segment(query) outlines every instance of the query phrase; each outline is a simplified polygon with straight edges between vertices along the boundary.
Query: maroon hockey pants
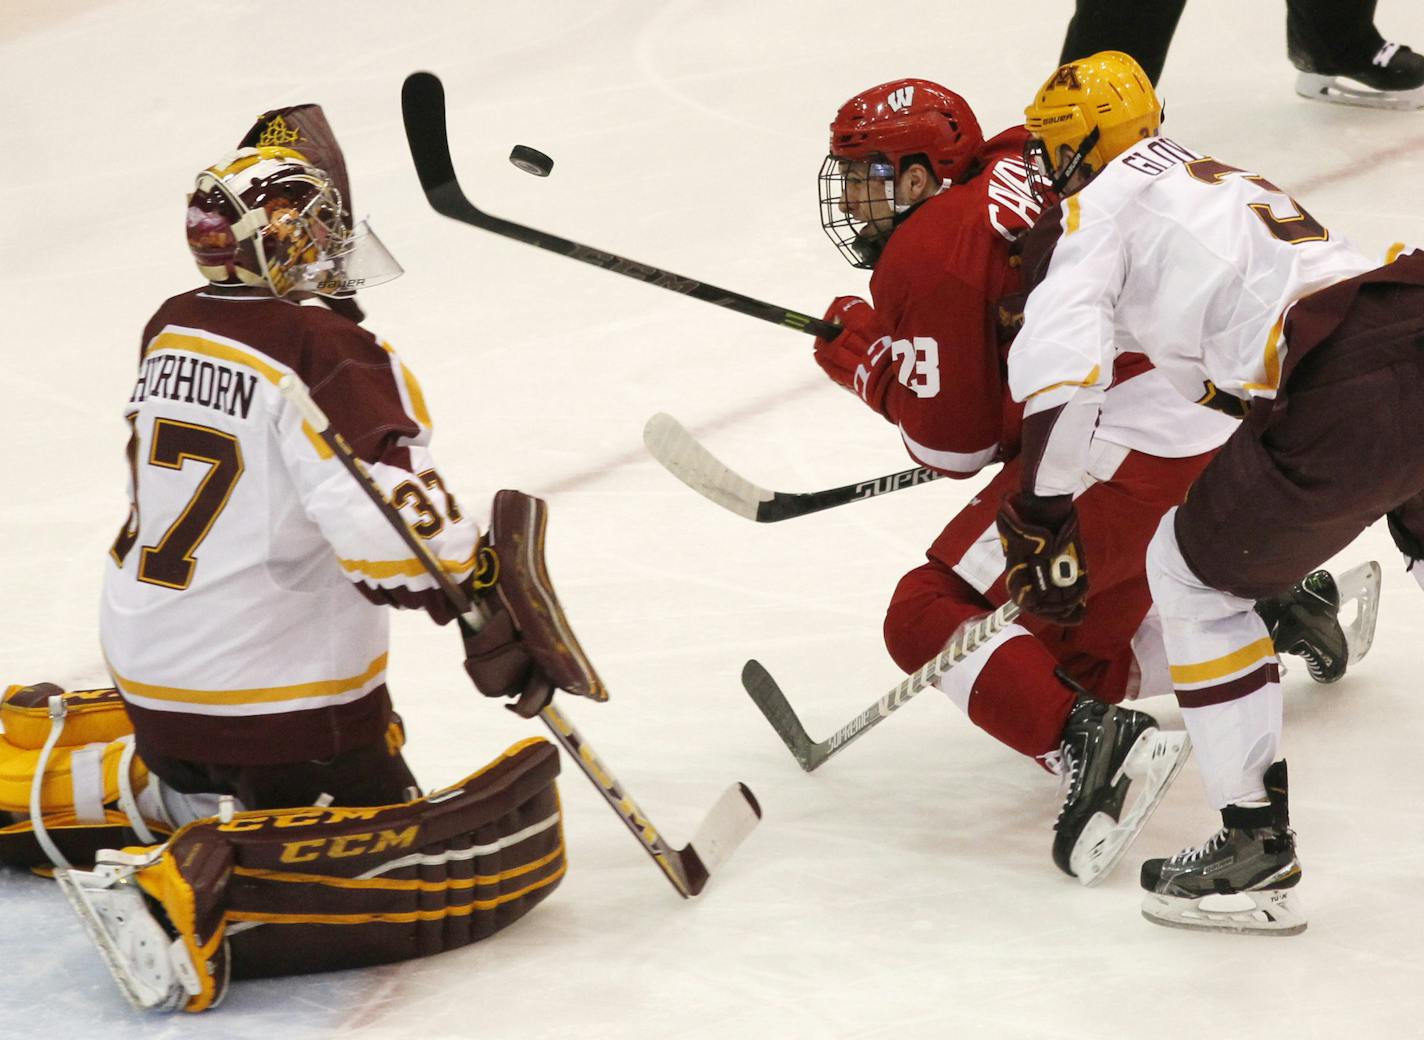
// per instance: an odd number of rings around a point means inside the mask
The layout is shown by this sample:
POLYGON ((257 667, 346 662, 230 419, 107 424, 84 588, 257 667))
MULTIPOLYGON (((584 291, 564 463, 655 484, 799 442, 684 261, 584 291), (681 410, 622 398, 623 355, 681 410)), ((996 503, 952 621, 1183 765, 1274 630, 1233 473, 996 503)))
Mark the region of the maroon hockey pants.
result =
POLYGON ((1389 286, 1362 293, 1337 331, 1308 354, 1290 376, 1283 406, 1262 402, 1253 413, 1203 473, 1176 517, 1175 532, 1185 561, 1207 586, 1252 600, 1279 593, 1350 544, 1366 527, 1424 491, 1424 327, 1424 288, 1389 286), (1397 321, 1412 310, 1420 318, 1397 321))

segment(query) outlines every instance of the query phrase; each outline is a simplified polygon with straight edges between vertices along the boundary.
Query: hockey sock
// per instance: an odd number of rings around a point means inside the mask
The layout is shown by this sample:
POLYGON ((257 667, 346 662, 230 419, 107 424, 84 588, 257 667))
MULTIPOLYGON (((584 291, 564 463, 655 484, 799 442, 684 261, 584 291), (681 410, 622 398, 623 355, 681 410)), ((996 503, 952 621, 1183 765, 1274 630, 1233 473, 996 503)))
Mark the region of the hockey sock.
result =
POLYGON ((1004 641, 986 648, 986 656, 976 673, 970 659, 945 676, 944 689, 962 707, 966 707, 970 720, 1002 743, 1037 760, 1059 748, 1061 734, 1077 695, 1055 676, 1057 662, 1039 642, 1018 626, 1009 626, 1004 641))

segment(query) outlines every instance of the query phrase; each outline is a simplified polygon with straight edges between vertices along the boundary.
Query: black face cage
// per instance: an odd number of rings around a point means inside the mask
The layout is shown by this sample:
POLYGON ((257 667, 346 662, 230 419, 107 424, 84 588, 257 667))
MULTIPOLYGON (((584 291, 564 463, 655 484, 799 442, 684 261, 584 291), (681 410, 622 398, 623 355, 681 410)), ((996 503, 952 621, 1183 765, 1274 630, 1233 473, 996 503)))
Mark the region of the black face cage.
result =
POLYGON ((818 178, 821 224, 827 236, 852 266, 861 269, 873 269, 884 246, 883 236, 867 223, 853 218, 845 204, 847 185, 847 170, 856 167, 865 169, 869 177, 891 181, 891 186, 887 196, 893 200, 894 169, 889 163, 880 162, 849 161, 828 154, 823 163, 818 178))
POLYGON ((1094 127, 1084 138, 1072 156, 1064 165, 1062 170, 1055 173, 1052 159, 1049 155, 1047 145, 1041 138, 1030 136, 1024 146, 1023 159, 1028 172, 1029 185, 1039 202, 1045 206, 1051 203, 1054 197, 1061 197, 1067 184, 1079 170, 1085 168, 1085 160, 1096 146, 1100 137, 1100 128, 1094 127))

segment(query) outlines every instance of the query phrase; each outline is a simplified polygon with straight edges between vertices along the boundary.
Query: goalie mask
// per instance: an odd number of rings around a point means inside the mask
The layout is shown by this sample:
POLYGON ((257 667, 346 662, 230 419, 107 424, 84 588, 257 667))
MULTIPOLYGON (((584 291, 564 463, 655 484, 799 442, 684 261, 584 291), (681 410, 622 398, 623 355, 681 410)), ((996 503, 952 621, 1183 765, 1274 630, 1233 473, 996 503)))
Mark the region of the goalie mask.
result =
POLYGON ((271 146, 241 149, 199 174, 188 202, 187 233, 189 247, 203 276, 215 284, 261 287, 281 298, 296 293, 344 299, 362 288, 395 279, 403 271, 364 221, 352 227, 343 213, 342 195, 329 174, 311 164, 301 153, 285 147, 271 146))
POLYGON ((985 141, 976 118, 965 99, 937 84, 922 79, 900 79, 869 89, 845 102, 830 125, 830 149, 819 174, 819 191, 822 227, 840 252, 855 267, 872 269, 893 227, 895 215, 909 208, 896 200, 896 180, 916 161, 926 166, 937 184, 954 183, 966 177, 974 167, 974 157, 985 141))
POLYGON ((1047 80, 1025 112, 1025 127, 1031 135, 1025 149, 1025 161, 1034 190, 1042 199, 1050 192, 1061 196, 1072 177, 1080 171, 1090 176, 1100 171, 1110 160, 1160 130, 1162 108, 1147 75, 1133 58, 1123 52, 1105 51, 1062 66, 1047 80))

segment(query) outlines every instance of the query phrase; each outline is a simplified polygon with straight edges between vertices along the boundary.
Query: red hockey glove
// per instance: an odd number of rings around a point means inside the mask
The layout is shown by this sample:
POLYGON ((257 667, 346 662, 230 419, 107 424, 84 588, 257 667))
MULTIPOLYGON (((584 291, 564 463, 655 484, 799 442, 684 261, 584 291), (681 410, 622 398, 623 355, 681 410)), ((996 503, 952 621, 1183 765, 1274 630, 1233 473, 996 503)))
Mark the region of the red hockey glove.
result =
POLYGON ((1080 539, 1076 510, 1069 496, 1038 497, 1019 494, 1006 497, 998 514, 997 524, 1006 557, 1006 582, 1011 599, 1029 612, 1060 625, 1076 625, 1083 620, 1088 583, 1086 561, 1080 539))
POLYGON ((832 380, 855 393, 876 411, 885 416, 884 398, 891 382, 892 363, 891 336, 869 303, 858 297, 843 296, 835 299, 824 316, 824 320, 840 325, 843 331, 832 340, 817 338, 814 344, 815 360, 832 380))

